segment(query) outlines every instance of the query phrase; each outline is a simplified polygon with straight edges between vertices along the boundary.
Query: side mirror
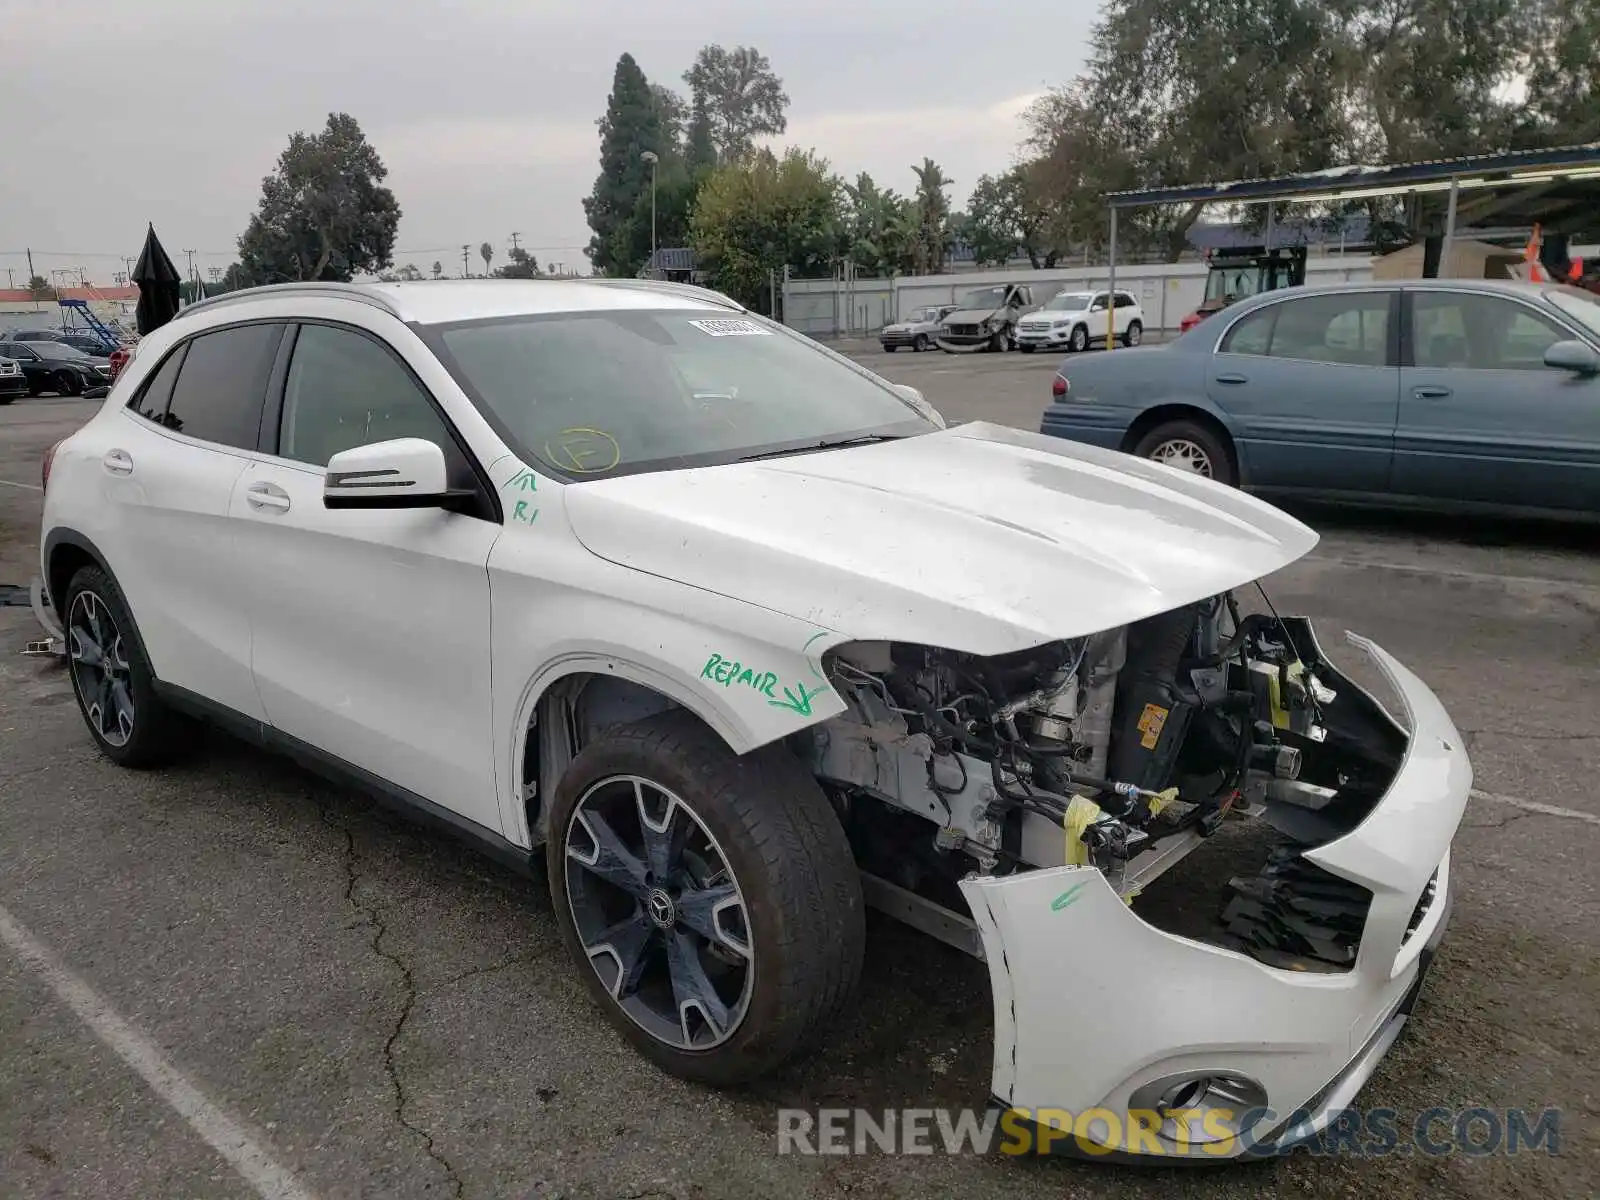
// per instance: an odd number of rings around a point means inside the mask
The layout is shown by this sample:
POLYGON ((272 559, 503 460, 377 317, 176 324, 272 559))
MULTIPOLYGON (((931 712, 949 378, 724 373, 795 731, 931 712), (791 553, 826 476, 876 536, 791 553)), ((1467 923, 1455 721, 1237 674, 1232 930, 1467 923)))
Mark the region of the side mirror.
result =
POLYGON ((1544 356, 1544 365, 1586 376, 1600 375, 1600 354, 1585 343, 1575 340, 1566 340, 1555 343, 1548 348, 1544 356))
POLYGON ((926 400, 920 390, 910 385, 902 384, 892 384, 893 389, 910 403, 924 416, 942 428, 948 427, 942 415, 926 400))
POLYGON ((417 438, 403 438, 356 447, 333 455, 327 464, 323 500, 327 509, 381 509, 446 507, 472 493, 453 492, 448 488, 446 463, 442 449, 433 442, 417 438))

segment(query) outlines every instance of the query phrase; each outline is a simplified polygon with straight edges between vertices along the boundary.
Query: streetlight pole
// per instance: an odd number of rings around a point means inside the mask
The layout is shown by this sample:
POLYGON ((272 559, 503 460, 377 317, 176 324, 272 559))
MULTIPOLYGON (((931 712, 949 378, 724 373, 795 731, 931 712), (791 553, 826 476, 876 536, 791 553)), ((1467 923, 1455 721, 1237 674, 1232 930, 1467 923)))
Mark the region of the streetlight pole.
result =
POLYGON ((659 158, 654 151, 645 150, 640 158, 651 166, 651 278, 660 278, 657 248, 657 174, 659 158))

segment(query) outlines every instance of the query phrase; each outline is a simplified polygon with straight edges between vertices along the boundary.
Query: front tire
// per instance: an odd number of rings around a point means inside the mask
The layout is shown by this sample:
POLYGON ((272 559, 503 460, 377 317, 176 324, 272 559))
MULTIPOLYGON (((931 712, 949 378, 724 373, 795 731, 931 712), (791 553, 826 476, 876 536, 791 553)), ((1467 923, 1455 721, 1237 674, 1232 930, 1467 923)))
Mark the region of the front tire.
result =
POLYGON ((883 346, 884 351, 888 353, 893 353, 897 351, 898 346, 893 344, 884 343, 883 346))
POLYGON ((1150 430, 1139 440, 1134 449, 1135 455, 1207 477, 1231 486, 1237 485, 1237 475, 1225 435, 1219 436, 1213 429, 1196 421, 1178 420, 1164 423, 1150 430))
POLYGON ((917 334, 914 339, 913 344, 914 351, 919 353, 930 349, 930 343, 926 334, 917 334))
POLYGON ((71 579, 66 593, 64 626, 70 676, 81 713, 99 749, 119 766, 139 769, 163 765, 177 758, 189 743, 193 728, 155 695, 153 671, 144 656, 131 614, 116 582, 98 566, 82 567, 71 579))
POLYGON ((82 389, 82 381, 76 374, 63 370, 57 372, 52 379, 52 388, 59 395, 65 397, 77 396, 82 389))
POLYGON ((815 780, 790 752, 776 745, 739 757, 693 716, 680 710, 611 731, 584 748, 563 776, 552 806, 546 855, 552 900, 565 944, 592 995, 612 1023, 639 1052, 672 1075, 719 1087, 762 1076, 815 1042, 854 994, 864 957, 865 925, 858 873, 838 818, 815 780))
POLYGON ((1088 344, 1088 333, 1086 327, 1082 325, 1077 325, 1072 329, 1069 339, 1069 351, 1075 353, 1081 353, 1086 351, 1088 344))

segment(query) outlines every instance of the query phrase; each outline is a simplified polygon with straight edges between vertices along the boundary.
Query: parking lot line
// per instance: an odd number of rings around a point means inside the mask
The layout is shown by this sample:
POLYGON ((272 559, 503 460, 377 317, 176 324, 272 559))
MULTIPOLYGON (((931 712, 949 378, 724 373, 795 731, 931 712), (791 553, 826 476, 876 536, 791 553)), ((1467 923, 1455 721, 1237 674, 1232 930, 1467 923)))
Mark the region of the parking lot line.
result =
POLYGON ((0 479, 0 485, 8 486, 22 489, 38 491, 43 491, 42 486, 0 479))
POLYGON ((1502 794, 1473 789, 1470 794, 1475 798, 1506 805, 1531 813, 1579 821, 1600 826, 1600 815, 1502 794))
POLYGON ((158 1048, 121 1018, 98 993, 57 961, 51 951, 37 940, 0 905, 0 937, 94 1033, 96 1037, 119 1056, 243 1177, 263 1200, 313 1200, 312 1194, 283 1166, 163 1057, 158 1048))

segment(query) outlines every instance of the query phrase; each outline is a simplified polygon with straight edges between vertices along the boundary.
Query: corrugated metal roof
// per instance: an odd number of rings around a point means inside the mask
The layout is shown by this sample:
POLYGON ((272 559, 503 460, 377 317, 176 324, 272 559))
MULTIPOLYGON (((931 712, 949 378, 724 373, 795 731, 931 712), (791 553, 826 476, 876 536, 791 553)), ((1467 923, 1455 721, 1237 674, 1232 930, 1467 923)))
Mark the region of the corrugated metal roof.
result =
POLYGON ((1600 169, 1600 142, 1536 150, 1512 151, 1392 165, 1354 165, 1280 177, 1167 187, 1109 193, 1104 197, 1113 208, 1128 208, 1165 203, 1191 203, 1200 201, 1259 202, 1342 191, 1384 188, 1400 194, 1420 184, 1446 182, 1455 177, 1508 175, 1513 172, 1551 171, 1555 172, 1600 169))

